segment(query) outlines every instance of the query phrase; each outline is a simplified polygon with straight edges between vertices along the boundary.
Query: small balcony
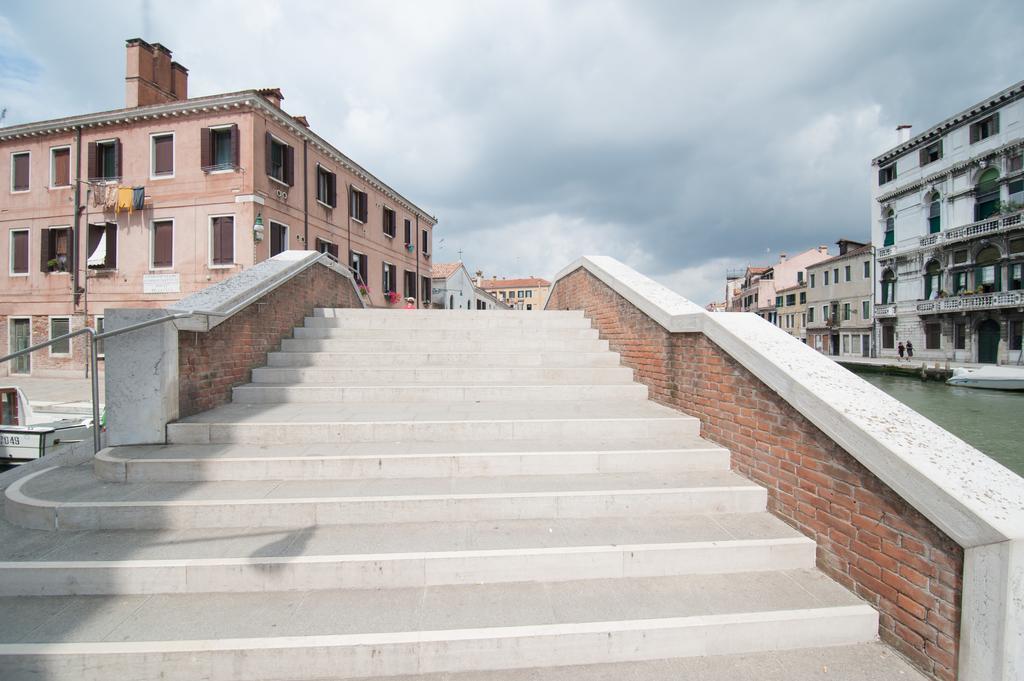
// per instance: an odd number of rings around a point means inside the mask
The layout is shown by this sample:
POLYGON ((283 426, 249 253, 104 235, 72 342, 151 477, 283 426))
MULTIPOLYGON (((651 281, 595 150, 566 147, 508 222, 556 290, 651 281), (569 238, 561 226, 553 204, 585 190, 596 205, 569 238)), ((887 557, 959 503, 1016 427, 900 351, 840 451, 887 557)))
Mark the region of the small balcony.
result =
POLYGON ((891 317, 896 317, 896 303, 889 303, 887 304, 875 305, 874 310, 874 314, 876 318, 891 317))
MULTIPOLYGON (((1024 291, 1008 291, 992 293, 965 295, 918 302, 917 309, 918 314, 935 314, 1019 307, 1024 307, 1024 291)), ((876 316, 878 316, 878 310, 876 306, 876 316)))

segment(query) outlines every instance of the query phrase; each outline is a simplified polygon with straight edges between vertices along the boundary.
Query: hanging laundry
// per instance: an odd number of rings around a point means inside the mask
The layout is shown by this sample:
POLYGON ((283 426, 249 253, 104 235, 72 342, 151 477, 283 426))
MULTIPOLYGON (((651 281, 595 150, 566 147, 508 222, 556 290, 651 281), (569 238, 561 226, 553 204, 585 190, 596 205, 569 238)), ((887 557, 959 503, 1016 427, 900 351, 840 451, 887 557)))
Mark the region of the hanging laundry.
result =
POLYGON ((110 184, 102 188, 104 192, 104 207, 108 210, 116 208, 118 193, 118 186, 110 184))
POLYGON ((131 187, 118 187, 115 211, 115 215, 119 214, 121 210, 127 210, 131 214, 133 195, 133 191, 131 187))
POLYGON ((132 202, 132 210, 143 210, 145 195, 144 193, 145 187, 137 186, 132 188, 133 197, 132 202))

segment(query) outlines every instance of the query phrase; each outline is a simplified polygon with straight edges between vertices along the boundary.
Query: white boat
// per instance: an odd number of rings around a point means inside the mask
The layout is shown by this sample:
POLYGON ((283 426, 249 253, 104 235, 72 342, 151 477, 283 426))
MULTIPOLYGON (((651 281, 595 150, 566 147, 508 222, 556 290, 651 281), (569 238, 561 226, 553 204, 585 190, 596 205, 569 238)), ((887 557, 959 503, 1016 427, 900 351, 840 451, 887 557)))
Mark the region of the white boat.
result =
POLYGON ((988 366, 976 369, 957 368, 953 370, 953 376, 947 380, 947 384, 966 387, 1005 390, 1024 390, 1024 367, 988 366))
POLYGON ((83 440, 89 436, 93 418, 69 414, 33 412, 30 404, 22 391, 14 386, 0 386, 0 463, 20 463, 41 457, 58 445, 83 440))

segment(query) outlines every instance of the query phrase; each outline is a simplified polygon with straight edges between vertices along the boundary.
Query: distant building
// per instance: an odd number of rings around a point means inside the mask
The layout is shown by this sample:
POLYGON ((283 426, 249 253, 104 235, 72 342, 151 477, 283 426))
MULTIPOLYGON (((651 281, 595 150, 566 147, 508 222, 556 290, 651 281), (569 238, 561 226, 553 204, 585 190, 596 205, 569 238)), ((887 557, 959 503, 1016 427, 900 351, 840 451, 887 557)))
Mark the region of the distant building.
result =
POLYGON ((805 269, 812 264, 830 257, 826 246, 820 246, 800 253, 792 257, 781 254, 777 263, 770 267, 748 267, 742 279, 736 278, 727 278, 727 294, 738 290, 738 295, 733 294, 727 302, 729 311, 753 312, 774 324, 778 324, 777 290, 790 289, 805 281, 805 269))
POLYGON ((872 299, 873 282, 872 247, 868 244, 844 239, 838 241, 839 255, 807 267, 807 332, 808 344, 827 355, 867 357, 872 355, 873 320, 872 299))
POLYGON ((538 311, 543 310, 550 290, 551 283, 544 279, 531 276, 527 278, 513 279, 494 278, 490 279, 480 279, 477 284, 483 289, 496 296, 496 298, 514 309, 538 311))
POLYGON ((913 341, 915 357, 986 363, 1020 362, 1024 325, 1024 107, 1024 80, 909 138, 909 126, 900 126, 898 144, 872 160, 872 242, 876 248, 877 268, 874 281, 879 355, 895 357, 899 341, 913 341))
POLYGON ((444 309, 510 309, 507 305, 499 300, 493 295, 477 286, 462 262, 458 261, 453 263, 435 263, 431 270, 431 297, 432 307, 444 309))
MULTIPOLYGON (((305 118, 282 110, 282 92, 274 88, 189 97, 187 71, 165 46, 136 39, 126 41, 125 108, 0 128, 0 263, 0 355, 88 326, 102 328, 106 307, 162 307, 288 249, 316 249, 354 268, 372 305, 384 305, 387 291, 424 300, 434 218, 313 131, 305 118)), ((82 336, 0 367, 2 373, 66 372, 84 366, 86 342, 82 336)), ((81 77, 93 77, 102 72, 84 67, 81 77)))

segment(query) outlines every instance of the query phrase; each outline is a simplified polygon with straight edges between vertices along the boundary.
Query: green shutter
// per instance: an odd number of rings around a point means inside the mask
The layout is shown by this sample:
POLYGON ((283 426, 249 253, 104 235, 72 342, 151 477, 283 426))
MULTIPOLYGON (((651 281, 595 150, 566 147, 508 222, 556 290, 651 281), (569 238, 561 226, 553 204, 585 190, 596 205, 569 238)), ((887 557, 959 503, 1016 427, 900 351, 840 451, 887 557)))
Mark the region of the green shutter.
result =
POLYGON ((997 292, 1001 291, 1001 269, 999 265, 994 265, 994 288, 993 290, 997 292))
POLYGON ((925 275, 924 299, 926 300, 930 299, 931 294, 932 290, 932 277, 929 273, 925 275))

